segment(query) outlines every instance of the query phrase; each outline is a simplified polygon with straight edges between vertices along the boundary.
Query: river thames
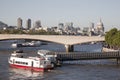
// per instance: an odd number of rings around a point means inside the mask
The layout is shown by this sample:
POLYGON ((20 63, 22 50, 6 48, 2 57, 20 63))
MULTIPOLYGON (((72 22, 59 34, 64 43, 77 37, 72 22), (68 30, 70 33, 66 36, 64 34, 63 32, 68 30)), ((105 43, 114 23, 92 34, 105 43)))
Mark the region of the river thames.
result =
MULTIPOLYGON (((58 67, 53 70, 47 72, 41 73, 43 72, 33 72, 29 70, 25 70, 19 69, 10 68, 8 63, 8 59, 10 56, 11 52, 15 51, 13 50, 21 49, 29 55, 35 56, 35 55, 39 49, 46 49, 52 51, 57 51, 64 52, 65 50, 64 45, 57 44, 53 43, 49 43, 46 45, 41 45, 38 47, 28 47, 12 48, 11 46, 12 42, 10 41, 0 41, 0 80, 120 80, 120 66, 116 64, 116 61, 112 60, 85 60, 69 62, 69 61, 63 63, 62 67, 58 67)), ((75 45, 74 48, 75 51, 96 52, 100 52, 102 49, 102 45, 100 44, 92 44, 90 45, 75 45)))

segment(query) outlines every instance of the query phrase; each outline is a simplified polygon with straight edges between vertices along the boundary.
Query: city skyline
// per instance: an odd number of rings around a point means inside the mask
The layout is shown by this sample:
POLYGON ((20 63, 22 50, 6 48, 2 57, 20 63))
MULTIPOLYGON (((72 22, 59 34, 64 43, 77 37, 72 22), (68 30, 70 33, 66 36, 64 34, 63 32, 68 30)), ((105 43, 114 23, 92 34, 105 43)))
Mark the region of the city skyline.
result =
MULTIPOLYGON (((120 18, 119 20, 120 14, 119 16, 120 12, 118 8, 120 7, 119 2, 120 4, 120 1, 118 0, 109 0, 111 1, 105 0, 68 0, 35 0, 37 1, 31 0, 32 1, 23 0, 17 1, 19 0, 11 0, 13 1, 7 0, 0 0, 0 11, 1 9, 0 21, 2 21, 9 25, 17 25, 17 18, 19 17, 23 19, 23 23, 29 18, 32 20, 32 25, 36 20, 40 20, 43 27, 45 26, 47 27, 56 26, 60 23, 73 22, 75 27, 79 27, 78 26, 82 28, 85 27, 89 27, 89 23, 91 22, 95 24, 95 27, 101 18, 103 23, 104 23, 105 30, 108 30, 114 27, 116 27, 120 29, 119 27, 120 25, 120 18)), ((26 24, 24 24, 22 25, 26 26, 26 24)))

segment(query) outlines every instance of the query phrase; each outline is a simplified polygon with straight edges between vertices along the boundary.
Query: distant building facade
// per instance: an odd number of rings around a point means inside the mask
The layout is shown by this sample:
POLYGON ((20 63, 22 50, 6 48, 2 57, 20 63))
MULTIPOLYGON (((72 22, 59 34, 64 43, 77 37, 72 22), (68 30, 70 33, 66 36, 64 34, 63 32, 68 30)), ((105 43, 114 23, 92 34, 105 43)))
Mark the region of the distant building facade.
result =
POLYGON ((19 18, 17 20, 17 27, 18 29, 22 29, 23 28, 22 25, 22 20, 23 19, 19 18))
POLYGON ((90 31, 94 31, 94 23, 91 22, 89 26, 90 27, 90 31))
POLYGON ((97 33, 101 35, 104 34, 104 26, 102 20, 101 22, 101 18, 99 23, 97 23, 97 28, 96 26, 97 33))
POLYGON ((89 36, 96 35, 102 35, 100 36, 104 35, 104 25, 102 21, 101 22, 101 18, 100 20, 97 24, 95 28, 94 25, 94 23, 90 23, 89 28, 89 35, 88 33, 89 36))
POLYGON ((34 29, 37 28, 43 27, 41 25, 41 21, 39 20, 35 22, 33 26, 34 29))
POLYGON ((64 29, 64 23, 59 23, 58 26, 59 29, 64 29))
POLYGON ((67 22, 65 25, 65 27, 73 27, 73 22, 67 22))
POLYGON ((30 29, 31 27, 31 19, 28 19, 26 22, 26 29, 30 29))
POLYGON ((8 25, 0 21, 0 29, 3 29, 8 27, 8 25))

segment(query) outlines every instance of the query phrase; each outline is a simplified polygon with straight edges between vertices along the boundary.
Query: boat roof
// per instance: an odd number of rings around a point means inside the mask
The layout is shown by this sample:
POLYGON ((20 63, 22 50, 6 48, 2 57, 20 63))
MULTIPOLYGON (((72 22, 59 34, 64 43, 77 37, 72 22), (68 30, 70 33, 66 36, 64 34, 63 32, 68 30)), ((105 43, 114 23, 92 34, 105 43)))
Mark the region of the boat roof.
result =
POLYGON ((46 54, 51 52, 52 51, 46 50, 38 50, 38 53, 46 54))
POLYGON ((12 55, 22 55, 27 54, 22 51, 24 50, 16 50, 14 51, 13 51, 12 55))
POLYGON ((17 50, 15 51, 13 52, 15 53, 23 53, 23 50, 17 50))

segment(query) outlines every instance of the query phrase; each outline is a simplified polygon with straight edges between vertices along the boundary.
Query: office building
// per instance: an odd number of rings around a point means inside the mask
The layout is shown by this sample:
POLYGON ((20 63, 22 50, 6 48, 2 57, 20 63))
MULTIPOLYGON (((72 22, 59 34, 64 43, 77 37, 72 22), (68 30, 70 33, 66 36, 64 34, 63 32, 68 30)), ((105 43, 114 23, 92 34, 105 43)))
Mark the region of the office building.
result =
POLYGON ((19 18, 17 20, 17 27, 18 29, 22 29, 22 20, 23 19, 19 18))
POLYGON ((31 19, 28 19, 26 22, 26 29, 30 29, 31 27, 31 19))

